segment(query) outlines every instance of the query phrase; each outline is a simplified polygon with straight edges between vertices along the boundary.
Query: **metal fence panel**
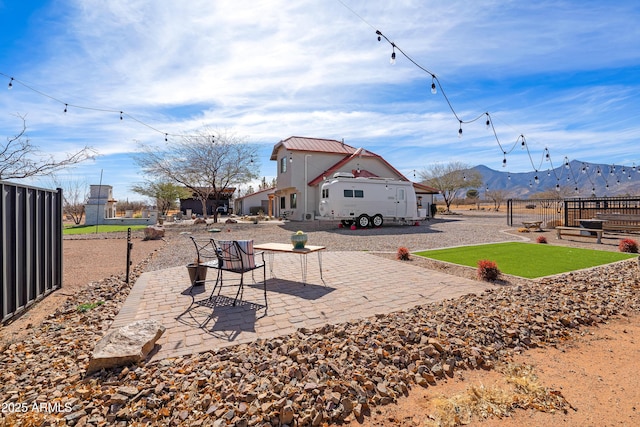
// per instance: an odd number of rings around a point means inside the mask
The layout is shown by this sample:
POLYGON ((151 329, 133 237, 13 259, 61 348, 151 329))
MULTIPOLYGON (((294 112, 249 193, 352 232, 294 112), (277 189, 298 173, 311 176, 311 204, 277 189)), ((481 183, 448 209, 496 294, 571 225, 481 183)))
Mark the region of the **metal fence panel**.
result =
POLYGON ((564 203, 562 199, 509 199, 507 202, 507 225, 512 226, 519 226, 522 222, 531 221, 542 221, 544 227, 548 227, 552 225, 561 224, 564 217, 564 203))
POLYGON ((62 286, 63 268, 62 233, 62 189, 49 190, 0 181, 0 246, 2 259, 0 265, 0 321, 4 322, 18 314, 36 301, 62 286))

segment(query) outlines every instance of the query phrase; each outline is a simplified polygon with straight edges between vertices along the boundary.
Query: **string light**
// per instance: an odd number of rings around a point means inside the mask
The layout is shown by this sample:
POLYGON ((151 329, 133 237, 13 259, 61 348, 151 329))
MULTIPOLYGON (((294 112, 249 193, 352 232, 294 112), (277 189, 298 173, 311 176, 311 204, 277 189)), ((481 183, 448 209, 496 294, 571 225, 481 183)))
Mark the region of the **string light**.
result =
POLYGON ((8 89, 12 89, 13 87, 13 83, 14 79, 15 78, 11 77, 9 82, 8 85, 8 89))
POLYGON ((436 94, 437 92, 437 90, 435 82, 435 75, 432 74, 431 92, 432 94, 436 94))
POLYGON ((396 61, 395 45, 392 42, 392 53, 390 59, 390 63, 391 65, 395 65, 396 61))
POLYGON ((123 120, 123 113, 124 112, 120 111, 120 120, 123 120))
POLYGON ((68 110, 68 104, 65 103, 64 113, 66 114, 68 110))
POLYGON ((462 130, 462 121, 458 121, 460 122, 460 126, 458 132, 458 138, 462 138, 463 131, 462 130))

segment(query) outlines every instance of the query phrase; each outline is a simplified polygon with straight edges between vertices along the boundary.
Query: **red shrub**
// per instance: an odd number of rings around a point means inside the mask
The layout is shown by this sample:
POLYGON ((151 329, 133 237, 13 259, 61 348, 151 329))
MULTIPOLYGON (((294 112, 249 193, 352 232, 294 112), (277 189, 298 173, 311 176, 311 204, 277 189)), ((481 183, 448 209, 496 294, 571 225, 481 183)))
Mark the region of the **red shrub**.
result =
POLYGON ((494 281, 499 277, 500 273, 496 263, 494 261, 486 260, 478 260, 477 276, 480 280, 489 281, 494 281))
POLYGON ((546 237, 544 236, 538 236, 536 240, 537 243, 542 244, 546 244, 548 243, 546 237))
POLYGON ((400 260, 406 261, 410 260, 410 255, 409 250, 405 247, 399 247, 397 253, 397 259, 400 260))
POLYGON ((619 251, 621 252, 634 253, 638 253, 638 244, 635 240, 627 238, 620 240, 619 247, 619 251))

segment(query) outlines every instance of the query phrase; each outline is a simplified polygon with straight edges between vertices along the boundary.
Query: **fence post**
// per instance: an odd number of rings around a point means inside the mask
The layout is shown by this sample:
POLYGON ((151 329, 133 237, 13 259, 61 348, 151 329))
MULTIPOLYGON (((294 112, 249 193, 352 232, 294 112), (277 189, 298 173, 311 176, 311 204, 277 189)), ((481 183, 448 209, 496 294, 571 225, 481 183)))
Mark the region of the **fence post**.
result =
POLYGON ((130 267, 131 263, 131 252, 133 245, 131 241, 131 228, 129 227, 127 231, 127 246, 126 267, 126 283, 129 284, 130 267))

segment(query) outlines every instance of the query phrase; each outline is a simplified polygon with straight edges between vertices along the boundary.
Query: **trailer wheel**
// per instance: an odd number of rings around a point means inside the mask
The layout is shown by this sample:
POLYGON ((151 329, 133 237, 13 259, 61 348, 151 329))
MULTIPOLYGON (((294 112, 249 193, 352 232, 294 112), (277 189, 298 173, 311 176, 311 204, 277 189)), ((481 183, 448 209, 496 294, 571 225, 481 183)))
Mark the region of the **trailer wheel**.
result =
POLYGON ((375 227, 381 227, 383 224, 383 219, 382 215, 378 214, 376 214, 372 219, 372 225, 375 227))
POLYGON ((353 224, 353 220, 341 220, 341 224, 345 227, 349 227, 353 224))
POLYGON ((363 214, 357 218, 357 225, 362 228, 365 228, 369 226, 371 221, 370 222, 370 218, 366 215, 363 214))

